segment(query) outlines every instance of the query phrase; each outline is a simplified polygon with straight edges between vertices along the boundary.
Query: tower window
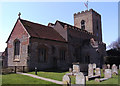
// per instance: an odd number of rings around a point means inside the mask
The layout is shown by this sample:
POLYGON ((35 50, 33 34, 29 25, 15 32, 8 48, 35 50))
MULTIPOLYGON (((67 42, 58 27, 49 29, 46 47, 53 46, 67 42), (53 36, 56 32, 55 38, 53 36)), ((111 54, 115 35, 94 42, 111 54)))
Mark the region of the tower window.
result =
POLYGON ((85 21, 83 19, 81 22, 81 29, 85 29, 85 21))
POLYGON ((97 31, 99 29, 98 20, 97 21, 97 31))

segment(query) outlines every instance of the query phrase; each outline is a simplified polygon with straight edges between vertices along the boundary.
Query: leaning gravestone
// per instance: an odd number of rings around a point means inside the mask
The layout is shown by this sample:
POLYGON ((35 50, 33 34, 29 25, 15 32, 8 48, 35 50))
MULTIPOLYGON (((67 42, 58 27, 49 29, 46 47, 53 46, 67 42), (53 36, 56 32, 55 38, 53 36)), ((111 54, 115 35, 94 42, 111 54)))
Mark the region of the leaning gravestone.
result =
POLYGON ((85 78, 83 73, 82 72, 78 72, 80 73, 77 73, 76 78, 76 82, 74 83, 79 84, 81 84, 79 85, 85 86, 85 78))
POLYGON ((110 64, 107 64, 107 68, 110 69, 110 64))
POLYGON ((96 68, 95 71, 95 75, 101 76, 101 72, 100 68, 96 68))
POLYGON ((118 75, 116 74, 118 74, 118 70, 116 65, 114 63, 112 66, 112 74, 118 75))
POLYGON ((93 66, 94 65, 90 64, 88 66, 88 76, 93 76, 93 66))
POLYGON ((96 67, 96 64, 94 62, 93 64, 93 69, 97 68, 96 67))
POLYGON ((112 73, 111 69, 105 69, 104 78, 111 78, 112 77, 112 73))
POLYGON ((71 81, 69 76, 68 75, 64 75, 63 78, 63 85, 66 86, 70 85, 71 81))
POLYGON ((74 63, 73 66, 73 72, 76 73, 80 72, 80 68, 79 63, 74 63))

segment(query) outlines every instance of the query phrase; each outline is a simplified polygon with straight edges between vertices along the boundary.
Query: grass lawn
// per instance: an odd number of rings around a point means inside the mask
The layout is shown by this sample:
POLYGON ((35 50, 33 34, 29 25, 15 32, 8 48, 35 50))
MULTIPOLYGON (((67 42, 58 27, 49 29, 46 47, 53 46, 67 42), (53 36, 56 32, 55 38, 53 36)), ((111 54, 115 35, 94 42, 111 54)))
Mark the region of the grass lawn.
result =
MULTIPOLYGON (((40 71, 42 72, 38 72, 38 76, 39 76, 52 79, 60 81, 62 81, 62 77, 68 72, 60 72, 62 73, 54 72, 44 72, 40 71)), ((35 72, 29 72, 29 74, 34 74, 35 76, 35 72)))
MULTIPOLYGON (((13 84, 9 86, 15 86, 16 83, 17 85, 16 86, 19 84, 23 84, 27 86, 31 86, 29 85, 33 86, 35 85, 39 86, 45 86, 43 85, 51 86, 49 85, 54 86, 55 85, 56 86, 60 86, 62 85, 58 85, 54 83, 38 79, 23 75, 15 74, 9 74, 5 75, 2 75, 2 83, 3 85, 1 86, 8 86, 5 84, 13 84), (34 84, 34 85, 30 85, 33 84, 34 84)), ((67 72, 58 73, 56 72, 44 72, 40 71, 39 73, 38 71, 38 76, 39 76, 52 79, 60 81, 62 81, 63 74, 64 76, 67 72)), ((91 80, 86 82, 87 85, 90 84, 88 85, 92 84, 90 85, 95 84, 118 84, 118 78, 120 79, 120 75, 119 76, 119 78, 118 75, 113 75, 112 78, 111 78, 108 80, 101 82, 95 82, 95 80, 91 80)), ((72 85, 73 84, 75 84, 75 76, 71 76, 72 85)), ((33 72, 28 72, 31 74, 36 74, 33 72)), ((120 74, 120 71, 119 69, 119 75, 120 74)), ((103 78, 103 74, 102 72, 102 76, 103 78)))
MULTIPOLYGON (((42 72, 42 71, 38 72, 38 76, 45 77, 45 78, 50 78, 51 79, 62 81, 62 77, 63 77, 63 75, 65 75, 67 72, 57 73, 57 72, 42 72)), ((91 80, 86 82, 86 84, 118 84, 118 80, 120 80, 120 75, 119 75, 119 77, 118 77, 118 75, 112 75, 112 78, 109 79, 105 81, 102 81, 102 82, 97 82, 95 80, 91 80), (118 79, 119 78, 119 79, 118 79)), ((75 76, 71 76, 71 81, 73 84, 75 84, 75 76)), ((29 72, 30 74, 35 74, 35 72, 29 72)), ((103 73, 102 73, 101 77, 104 77, 103 73)), ((119 70, 119 74, 120 74, 120 70, 119 70)), ((101 71, 102 72, 102 71, 101 71)))
MULTIPOLYGON (((2 75, 2 82, 3 86, 5 86, 3 85, 8 86, 6 85, 4 84, 14 84, 12 85, 18 84, 26 84, 26 86, 28 86, 28 84, 42 84, 42 85, 45 84, 51 85, 50 84, 53 85, 51 84, 56 84, 51 82, 50 82, 38 79, 27 76, 23 75, 15 74, 9 74, 5 75, 2 75)), ((37 85, 39 86, 41 85, 37 85)), ((58 84, 57 86, 59 86, 58 84)), ((16 85, 16 86, 17 86, 18 85, 16 85)), ((33 85, 31 85, 31 86, 32 86, 33 85)))

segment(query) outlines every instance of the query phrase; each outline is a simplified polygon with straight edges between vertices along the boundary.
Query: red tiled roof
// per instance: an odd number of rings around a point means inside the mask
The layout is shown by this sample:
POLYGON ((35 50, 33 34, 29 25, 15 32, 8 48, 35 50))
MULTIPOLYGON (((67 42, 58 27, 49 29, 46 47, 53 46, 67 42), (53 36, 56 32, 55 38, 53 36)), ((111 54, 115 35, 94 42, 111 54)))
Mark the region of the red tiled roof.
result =
POLYGON ((59 41, 66 42, 64 38, 56 31, 51 27, 50 27, 36 23, 31 22, 26 20, 20 19, 21 22, 27 31, 30 35, 30 36, 34 37, 47 39, 59 41))

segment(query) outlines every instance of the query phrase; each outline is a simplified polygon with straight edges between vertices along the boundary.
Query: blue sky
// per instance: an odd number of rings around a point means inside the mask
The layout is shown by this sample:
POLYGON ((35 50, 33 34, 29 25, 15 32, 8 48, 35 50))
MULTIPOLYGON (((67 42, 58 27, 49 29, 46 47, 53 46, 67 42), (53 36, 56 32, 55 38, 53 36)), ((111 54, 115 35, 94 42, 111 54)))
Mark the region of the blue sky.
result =
MULTIPOLYGON (((72 25, 74 25, 74 23, 73 14, 79 12, 86 10, 86 7, 84 6, 84 2, 1 2, 0 7, 0 52, 4 51, 5 47, 6 47, 6 43, 5 43, 7 39, 15 24, 18 17, 18 13, 21 12, 21 18, 27 20, 38 23, 46 25, 50 22, 54 23, 57 19, 58 20, 68 23, 72 25)), ((117 40, 118 36, 118 2, 89 2, 89 9, 91 8, 98 12, 100 15, 101 13, 102 22, 102 26, 103 42, 104 42, 108 45, 112 42, 116 40, 117 40)))

